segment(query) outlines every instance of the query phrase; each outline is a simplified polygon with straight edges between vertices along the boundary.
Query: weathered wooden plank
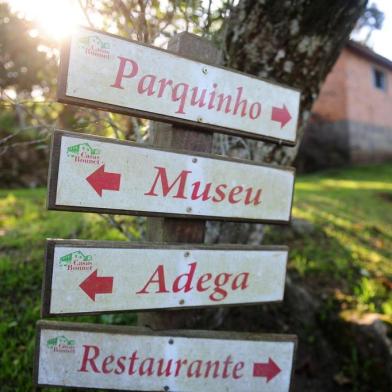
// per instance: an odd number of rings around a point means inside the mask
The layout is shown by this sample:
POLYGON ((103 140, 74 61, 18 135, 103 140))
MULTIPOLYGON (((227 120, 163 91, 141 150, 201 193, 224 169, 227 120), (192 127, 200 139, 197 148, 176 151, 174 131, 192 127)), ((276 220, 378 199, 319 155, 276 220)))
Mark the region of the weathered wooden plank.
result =
POLYGON ((123 214, 155 216, 189 217, 240 221, 269 222, 288 222, 290 218, 294 183, 294 169, 277 167, 198 153, 186 154, 169 150, 146 146, 124 141, 57 131, 54 135, 52 144, 48 201, 48 209, 80 211, 109 212, 123 214))
MULTIPOLYGON (((186 219, 149 217, 147 221, 146 237, 150 241, 184 243, 203 243, 206 229, 206 221, 199 219, 186 219)), ((207 132, 201 132, 188 127, 181 127, 159 122, 152 122, 152 144, 159 147, 179 149, 193 152, 211 153, 213 142, 213 133, 207 132)), ((221 311, 217 309, 200 309, 182 310, 174 310, 169 313, 148 311, 138 313, 138 324, 142 326, 148 326, 154 329, 170 329, 190 327, 195 327, 194 320, 207 319, 207 314, 221 311)), ((219 65, 220 57, 219 50, 212 42, 189 33, 184 32, 170 38, 168 45, 168 49, 180 55, 190 57, 197 61, 203 62, 207 61, 215 65, 219 65)))
POLYGON ((117 311, 202 307, 241 304, 252 304, 281 301, 283 298, 288 250, 284 247, 176 245, 164 244, 143 244, 97 241, 63 240, 47 240, 45 277, 44 282, 42 316, 96 313, 110 313, 117 311))
POLYGON ((86 28, 79 28, 62 49, 58 97, 59 101, 148 118, 155 120, 192 126, 208 131, 214 131, 293 145, 296 141, 300 94, 297 90, 266 81, 249 75, 197 61, 174 53, 109 34, 86 28))
POLYGON ((203 331, 170 331, 152 332, 147 329, 86 324, 38 321, 37 329, 36 358, 34 372, 35 383, 39 386, 57 386, 138 391, 169 391, 196 392, 200 391, 229 392, 269 391, 284 392, 290 389, 297 341, 295 336, 203 331))

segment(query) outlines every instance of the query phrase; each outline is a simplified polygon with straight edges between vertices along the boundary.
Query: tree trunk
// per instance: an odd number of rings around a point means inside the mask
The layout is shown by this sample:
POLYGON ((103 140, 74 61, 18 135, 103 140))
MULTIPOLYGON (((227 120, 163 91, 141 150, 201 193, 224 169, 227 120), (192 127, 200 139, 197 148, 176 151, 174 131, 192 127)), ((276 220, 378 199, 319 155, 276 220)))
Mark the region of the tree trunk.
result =
MULTIPOLYGON (((299 125, 300 140, 313 103, 317 97, 321 84, 331 69, 356 22, 365 9, 367 0, 300 0, 294 1, 258 0, 242 0, 232 11, 226 23, 222 39, 225 65, 269 80, 278 82, 301 90, 301 105, 299 125)), ((154 328, 221 328, 229 325, 231 329, 241 329, 247 324, 249 330, 260 327, 260 316, 257 322, 247 322, 250 310, 239 308, 221 308, 214 310, 182 311, 172 312, 168 318, 159 313, 141 314, 139 321, 154 328), (238 320, 238 328, 232 316, 238 320)), ((299 143, 296 147, 285 147, 270 143, 257 142, 236 137, 214 134, 214 152, 225 155, 264 162, 270 162, 286 165, 291 164, 297 152, 299 143)), ((255 224, 208 222, 205 240, 209 243, 238 243, 261 244, 263 236, 263 226, 255 224)), ((291 292, 293 298, 303 297, 301 290, 289 280, 287 290, 291 292)), ((260 312, 260 307, 254 307, 256 313, 260 312)), ((303 312, 309 311, 305 304, 303 312)))
MULTIPOLYGON (((225 65, 229 67, 273 81, 297 88, 301 91, 301 106, 298 126, 299 137, 296 147, 286 147, 276 144, 260 142, 222 135, 214 135, 214 152, 230 156, 283 165, 290 165, 294 161, 312 105, 317 97, 322 84, 337 59, 357 20, 366 8, 367 0, 299 0, 293 1, 259 0, 242 0, 233 10, 225 24, 223 40, 225 65)), ((232 223, 214 223, 208 223, 206 238, 207 243, 223 242, 236 243, 260 243, 263 236, 262 225, 255 225, 232 223)))
MULTIPOLYGON (((357 21, 366 8, 367 0, 291 0, 276 1, 272 0, 242 0, 232 12, 227 22, 223 40, 225 60, 227 66, 299 89, 301 93, 301 107, 299 124, 299 134, 302 138, 305 123, 322 84, 334 64, 357 21)), ((251 153, 246 153, 256 160, 285 164, 293 163, 299 144, 294 148, 282 147, 268 143, 251 143, 251 153)))

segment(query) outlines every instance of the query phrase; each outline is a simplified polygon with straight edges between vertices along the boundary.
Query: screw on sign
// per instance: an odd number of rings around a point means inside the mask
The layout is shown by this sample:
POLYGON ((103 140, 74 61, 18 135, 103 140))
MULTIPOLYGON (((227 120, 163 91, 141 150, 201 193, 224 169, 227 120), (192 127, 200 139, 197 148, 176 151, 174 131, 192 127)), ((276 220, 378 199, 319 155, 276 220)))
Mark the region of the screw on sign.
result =
POLYGON ((291 145, 295 144, 300 94, 297 90, 276 84, 248 75, 220 67, 204 64, 170 52, 87 28, 79 28, 62 51, 59 94, 59 100, 63 102, 84 105, 161 121, 202 127, 210 131, 216 131, 254 138, 278 141, 291 145), (99 40, 105 47, 98 48, 93 40, 99 40))
POLYGON ((238 304, 252 304, 282 301, 283 295, 288 251, 286 247, 178 245, 173 245, 67 240, 48 240, 47 247, 46 270, 43 293, 44 306, 42 311, 44 316, 63 315, 133 310, 211 306, 224 306, 238 304), (68 256, 81 252, 88 261, 78 258, 73 260, 68 256), (62 261, 69 258, 67 265, 62 261))
POLYGON ((297 339, 289 335, 271 335, 200 331, 172 331, 159 333, 144 329, 86 324, 39 322, 35 372, 35 383, 40 386, 64 386, 88 388, 108 388, 118 390, 143 391, 155 391, 162 390, 188 392, 200 391, 229 392, 270 391, 281 392, 289 390, 297 339))

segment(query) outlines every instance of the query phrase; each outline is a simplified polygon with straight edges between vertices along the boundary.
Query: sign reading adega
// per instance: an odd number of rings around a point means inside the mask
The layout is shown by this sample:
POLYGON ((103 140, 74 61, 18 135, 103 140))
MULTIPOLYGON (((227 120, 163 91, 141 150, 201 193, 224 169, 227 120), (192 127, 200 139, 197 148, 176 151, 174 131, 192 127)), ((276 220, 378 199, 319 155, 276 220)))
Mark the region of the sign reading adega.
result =
POLYGON ((195 154, 189 155, 172 151, 140 145, 134 143, 58 131, 54 135, 51 158, 48 205, 49 209, 81 211, 110 212, 124 214, 193 217, 239 221, 269 222, 288 222, 290 218, 294 181, 294 169, 278 167, 236 160, 210 155, 195 154))
POLYGON ((62 50, 59 92, 58 97, 60 101, 129 114, 172 123, 189 124, 211 130, 259 139, 266 139, 292 145, 296 143, 296 136, 300 97, 300 93, 296 90, 227 69, 201 63, 170 52, 104 33, 81 27, 75 32, 67 46, 62 50))
POLYGON ((296 337, 287 335, 271 335, 202 331, 172 331, 160 333, 138 328, 40 321, 38 325, 35 374, 35 381, 37 386, 60 386, 138 391, 208 392, 237 392, 262 391, 287 392, 290 388, 296 344, 296 337))
POLYGON ((46 276, 43 292, 43 316, 85 313, 98 313, 116 311, 231 305, 281 301, 283 298, 287 258, 287 247, 179 245, 135 244, 118 242, 66 240, 48 240, 47 245, 46 276))

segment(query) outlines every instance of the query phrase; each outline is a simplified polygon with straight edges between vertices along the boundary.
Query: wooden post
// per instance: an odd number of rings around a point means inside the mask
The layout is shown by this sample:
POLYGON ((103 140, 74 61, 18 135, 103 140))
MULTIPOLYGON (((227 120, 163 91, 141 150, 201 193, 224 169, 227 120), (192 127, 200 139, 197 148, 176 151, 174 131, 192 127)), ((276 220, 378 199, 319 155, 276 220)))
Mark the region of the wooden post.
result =
MULTIPOLYGON (((205 220, 176 219, 172 218, 147 218, 147 241, 187 243, 203 243, 205 232, 205 220)), ((159 146, 199 152, 212 152, 213 133, 198 131, 192 129, 176 127, 165 123, 154 122, 152 126, 153 134, 152 144, 159 146)), ((170 39, 168 46, 169 50, 191 58, 197 61, 218 64, 219 60, 219 52, 210 41, 189 33, 183 32, 170 39)), ((181 311, 173 311, 138 313, 139 324, 156 329, 183 328, 194 327, 197 321, 207 312, 216 312, 216 310, 185 310, 181 311)))

